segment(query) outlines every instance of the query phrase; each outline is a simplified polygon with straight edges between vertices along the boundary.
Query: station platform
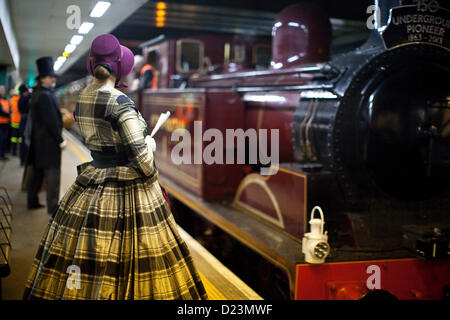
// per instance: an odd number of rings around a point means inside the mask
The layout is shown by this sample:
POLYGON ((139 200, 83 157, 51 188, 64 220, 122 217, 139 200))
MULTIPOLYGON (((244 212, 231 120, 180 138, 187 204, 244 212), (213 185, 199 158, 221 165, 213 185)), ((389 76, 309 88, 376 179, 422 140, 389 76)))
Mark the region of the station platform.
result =
MULTIPOLYGON (((26 206, 26 193, 21 190, 22 177, 24 168, 20 166, 18 157, 9 156, 9 160, 0 162, 0 186, 6 187, 13 203, 11 245, 9 260, 11 272, 7 277, 1 279, 2 289, 2 299, 6 300, 21 299, 29 272, 40 241, 49 219, 46 208, 29 211, 26 206)), ((189 248, 199 272, 210 300, 263 300, 260 296, 218 260, 179 226, 179 232, 189 248)), ((69 132, 65 129, 63 134, 68 146, 62 153, 60 199, 64 195, 76 178, 76 166, 81 163, 92 160, 86 147, 69 132)), ((41 204, 45 204, 45 192, 39 194, 41 204)))

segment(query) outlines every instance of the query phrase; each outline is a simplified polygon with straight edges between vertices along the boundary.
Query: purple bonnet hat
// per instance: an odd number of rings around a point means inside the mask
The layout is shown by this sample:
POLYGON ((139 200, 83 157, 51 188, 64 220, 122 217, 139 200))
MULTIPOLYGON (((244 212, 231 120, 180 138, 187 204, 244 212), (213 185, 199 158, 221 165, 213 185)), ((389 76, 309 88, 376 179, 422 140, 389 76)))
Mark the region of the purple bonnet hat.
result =
POLYGON ((116 77, 116 87, 127 86, 123 84, 119 84, 120 79, 125 77, 133 70, 134 64, 134 56, 130 49, 121 45, 116 37, 110 34, 104 34, 99 36, 98 36, 93 40, 87 61, 87 69, 90 74, 94 75, 95 67, 99 65, 106 65, 110 66, 116 77))

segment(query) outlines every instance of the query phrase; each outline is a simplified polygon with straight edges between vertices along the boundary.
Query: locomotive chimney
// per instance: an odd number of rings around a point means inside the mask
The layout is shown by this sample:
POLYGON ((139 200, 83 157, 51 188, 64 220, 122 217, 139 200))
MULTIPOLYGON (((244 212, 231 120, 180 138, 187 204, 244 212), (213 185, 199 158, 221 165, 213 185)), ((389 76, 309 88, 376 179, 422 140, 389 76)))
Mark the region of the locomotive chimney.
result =
POLYGON ((299 64, 308 63, 314 63, 328 61, 330 57, 331 31, 331 25, 327 15, 320 7, 311 3, 300 3, 289 6, 280 12, 272 29, 272 55, 271 68, 276 69, 284 68, 299 64))

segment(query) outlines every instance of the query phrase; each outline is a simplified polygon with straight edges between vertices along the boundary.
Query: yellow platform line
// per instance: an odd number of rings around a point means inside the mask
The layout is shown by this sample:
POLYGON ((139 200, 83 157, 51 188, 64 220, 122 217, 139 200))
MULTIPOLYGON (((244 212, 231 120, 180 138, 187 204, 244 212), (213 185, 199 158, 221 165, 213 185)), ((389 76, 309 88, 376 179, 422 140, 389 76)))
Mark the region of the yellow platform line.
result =
MULTIPOLYGON (((204 276, 200 271, 199 273, 200 277, 202 281, 209 300, 226 300, 225 296, 204 276)), ((88 162, 89 160, 78 148, 70 139, 67 139, 67 145, 72 152, 82 161, 84 162, 88 162)))
POLYGON ((202 273, 198 271, 199 274, 206 292, 209 300, 227 300, 225 296, 205 277, 202 273))
POLYGON ((91 161, 80 151, 79 151, 75 144, 70 140, 68 139, 66 139, 67 143, 67 145, 69 148, 81 161, 86 162, 91 161))

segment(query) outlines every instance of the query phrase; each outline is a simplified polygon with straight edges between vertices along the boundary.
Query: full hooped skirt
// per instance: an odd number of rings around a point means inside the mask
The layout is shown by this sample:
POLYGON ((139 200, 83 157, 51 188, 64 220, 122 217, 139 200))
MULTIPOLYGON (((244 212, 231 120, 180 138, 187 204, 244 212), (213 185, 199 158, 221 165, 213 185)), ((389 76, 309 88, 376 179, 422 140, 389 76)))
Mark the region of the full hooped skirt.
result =
POLYGON ((36 255, 24 294, 25 299, 206 299, 206 293, 186 244, 178 233, 177 226, 162 194, 156 175, 149 177, 142 176, 134 167, 95 168, 91 163, 83 163, 77 168, 80 173, 76 180, 60 202, 58 209, 50 219, 36 255))

